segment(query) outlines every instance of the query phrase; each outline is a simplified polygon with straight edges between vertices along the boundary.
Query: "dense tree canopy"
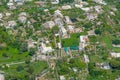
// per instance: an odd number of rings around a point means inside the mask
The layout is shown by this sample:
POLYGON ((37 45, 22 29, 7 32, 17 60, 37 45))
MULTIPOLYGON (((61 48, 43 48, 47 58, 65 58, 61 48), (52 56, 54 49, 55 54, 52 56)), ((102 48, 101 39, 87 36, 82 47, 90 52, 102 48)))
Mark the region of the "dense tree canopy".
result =
POLYGON ((102 33, 100 29, 96 29, 95 32, 95 34, 100 35, 102 33))
POLYGON ((62 4, 65 3, 73 3, 75 1, 73 0, 61 0, 60 4, 61 2, 62 4))
POLYGON ((110 66, 114 69, 120 69, 120 62, 118 60, 114 59, 113 58, 110 62, 110 66))
POLYGON ((120 40, 118 39, 114 39, 116 40, 112 40, 112 44, 119 45, 120 44, 120 40))

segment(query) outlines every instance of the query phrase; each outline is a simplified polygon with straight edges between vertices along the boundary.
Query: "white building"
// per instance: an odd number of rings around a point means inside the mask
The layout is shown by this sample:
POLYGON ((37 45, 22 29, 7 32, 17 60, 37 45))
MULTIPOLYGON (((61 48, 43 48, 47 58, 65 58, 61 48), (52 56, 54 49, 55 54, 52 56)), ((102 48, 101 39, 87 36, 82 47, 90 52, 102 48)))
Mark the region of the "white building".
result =
POLYGON ((63 38, 67 38, 68 37, 67 30, 63 27, 60 28, 61 37, 63 38))
POLYGON ((52 48, 53 47, 45 47, 47 46, 43 43, 41 43, 40 50, 41 53, 48 53, 54 51, 52 48))
POLYGON ((38 43, 33 40, 34 39, 29 39, 28 41, 27 39, 28 48, 30 49, 31 48, 35 48, 35 44, 36 44, 38 43))
POLYGON ((85 5, 89 5, 88 4, 86 1, 83 1, 79 4, 85 5))
POLYGON ((113 47, 117 47, 120 48, 120 44, 118 45, 112 44, 113 47))
POLYGON ((104 69, 110 69, 110 67, 109 63, 101 63, 101 68, 104 69))
POLYGON ((94 13, 88 13, 87 15, 87 19, 90 20, 94 20, 98 18, 98 14, 94 13))
POLYGON ((3 74, 0 74, 0 80, 5 80, 5 78, 3 74))
POLYGON ((21 12, 18 17, 18 19, 21 23, 25 23, 27 19, 27 16, 26 12, 21 12))
POLYGON ((114 80, 120 80, 120 77, 119 77, 114 80))
POLYGON ((57 26, 58 24, 58 27, 65 25, 64 24, 61 18, 56 18, 54 21, 57 26))
POLYGON ((94 6, 95 11, 98 13, 102 13, 103 11, 101 6, 99 4, 98 6, 94 6))
POLYGON ((51 0, 51 4, 59 4, 59 0, 51 0))
POLYGON ((57 46, 60 50, 62 48, 61 43, 57 43, 57 46))
POLYGON ((83 57, 84 55, 84 59, 85 63, 89 63, 89 59, 88 55, 84 54, 83 57))
POLYGON ((87 35, 82 35, 84 36, 80 36, 80 41, 79 46, 79 50, 83 50, 85 47, 89 45, 89 39, 87 35))
POLYGON ((62 6, 62 9, 65 10, 71 9, 73 8, 69 5, 65 5, 67 6, 62 6))
POLYGON ((74 26, 70 25, 67 26, 67 31, 70 33, 74 33, 74 26))
POLYGON ((80 42, 83 43, 87 43, 89 40, 87 35, 83 35, 81 36, 80 37, 80 42))
POLYGON ((48 12, 50 10, 48 9, 44 9, 44 12, 48 12))
POLYGON ((0 13, 0 19, 3 18, 3 15, 4 14, 0 13))
POLYGON ((74 29, 74 33, 79 33, 84 31, 84 28, 82 27, 80 28, 76 28, 74 29))
POLYGON ((84 6, 81 4, 75 4, 75 7, 78 8, 82 8, 84 6))
POLYGON ((14 0, 15 3, 17 3, 17 5, 23 5, 24 1, 25 0, 14 0))
POLYGON ((59 17, 63 18, 63 16, 60 10, 56 10, 55 12, 54 10, 54 17, 59 17))
POLYGON ((52 21, 47 21, 49 22, 44 23, 44 27, 46 28, 50 28, 50 29, 54 27, 55 25, 56 24, 52 21))
POLYGON ((5 16, 7 16, 7 17, 12 15, 10 14, 12 13, 7 12, 6 14, 5 12, 5 16))
POLYGON ((92 9, 89 7, 84 7, 86 8, 81 8, 83 11, 88 12, 92 9))
POLYGON ((32 58, 33 60, 37 59, 35 60, 47 60, 49 58, 45 55, 38 54, 40 53, 38 52, 37 51, 37 56, 34 55, 32 58))
POLYGON ((69 16, 65 16, 65 23, 68 24, 72 24, 72 22, 69 16))
POLYGON ((91 30, 87 32, 89 36, 94 35, 95 35, 95 34, 94 30, 91 30))
POLYGON ((60 80, 66 80, 64 76, 60 76, 60 80))
POLYGON ((16 21, 8 21, 7 25, 4 27, 9 28, 13 27, 17 25, 16 21))
POLYGON ((13 2, 8 2, 7 5, 9 8, 10 9, 12 10, 17 8, 16 7, 13 2))
POLYGON ((27 16, 27 13, 26 12, 22 12, 18 15, 21 16, 27 16))
POLYGON ((88 3, 84 1, 80 0, 82 1, 79 0, 75 5, 76 8, 82 8, 84 9, 82 10, 87 10, 82 7, 85 5, 88 5, 88 3))
POLYGON ((116 58, 120 57, 120 53, 110 52, 111 57, 115 57, 116 58))

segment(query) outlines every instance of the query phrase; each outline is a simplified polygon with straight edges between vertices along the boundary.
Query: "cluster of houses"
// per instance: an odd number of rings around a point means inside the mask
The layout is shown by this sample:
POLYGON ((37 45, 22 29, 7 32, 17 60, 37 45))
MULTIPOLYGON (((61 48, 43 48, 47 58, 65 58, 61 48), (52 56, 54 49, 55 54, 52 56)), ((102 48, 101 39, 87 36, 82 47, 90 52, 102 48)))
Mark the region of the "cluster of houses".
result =
MULTIPOLYGON (((69 16, 63 16, 63 15, 59 9, 57 10, 55 10, 53 16, 53 20, 49 21, 48 21, 43 24, 44 28, 48 29, 52 29, 55 25, 56 26, 59 28, 59 32, 57 33, 58 35, 56 36, 60 36, 61 39, 66 38, 70 38, 69 34, 74 33, 79 33, 84 31, 84 28, 83 27, 77 28, 74 27, 73 23, 70 18, 69 16), (67 26, 64 26, 65 25, 67 26)), ((80 44, 80 48, 78 49, 83 49, 86 45, 87 47, 87 45, 86 41, 83 41, 86 40, 87 40, 88 37, 83 36, 81 36, 80 39, 81 37, 80 44), (82 41, 82 37, 83 37, 83 39, 82 41)), ((65 9, 66 6, 63 6, 61 7, 65 9)), ((61 43, 57 43, 60 45, 61 47, 61 43)))
POLYGON ((7 4, 8 8, 12 10, 17 8, 17 6, 23 5, 25 1, 33 1, 31 0, 9 0, 7 4))
MULTIPOLYGON (((76 28, 75 27, 69 16, 65 15, 64 17, 62 13, 59 9, 58 9, 54 11, 53 18, 52 17, 51 21, 47 21, 43 24, 44 28, 48 29, 52 29, 53 27, 57 25, 59 29, 58 35, 56 35, 61 37, 59 38, 68 38, 70 37, 69 34, 74 33, 79 33, 84 31, 84 27, 76 28)), ((83 7, 89 4, 88 3, 84 1, 80 0, 75 0, 75 7, 78 8, 83 9, 81 10, 85 11, 87 16, 85 17, 89 20, 93 20, 97 18, 98 14, 102 12, 103 10, 102 11, 102 7, 101 5, 89 7, 83 7), (97 12, 95 13, 88 13, 91 11, 94 10, 97 12)), ((32 24, 30 23, 34 22, 32 23, 37 22, 33 19, 28 20, 28 16, 27 12, 21 12, 18 16, 18 20, 16 21, 14 20, 8 21, 2 24, 2 22, 0 25, 5 25, 6 28, 9 29, 7 28, 12 28, 17 25, 17 21, 19 21, 21 23, 25 24, 27 21, 27 23, 29 27, 34 27, 30 25, 32 24)), ((33 1, 31 0, 9 0, 9 3, 8 1, 7 6, 11 9, 16 9, 16 5, 23 5, 25 1, 33 1)), ((89 40, 87 35, 82 35, 81 37, 80 35, 79 50, 83 50, 85 47, 89 45, 89 40)), ((53 47, 46 47, 46 44, 42 42, 39 48, 39 51, 42 53, 52 52, 54 49, 51 48, 53 47)), ((30 40, 28 40, 28 48, 32 48, 37 44, 36 41, 30 40)), ((69 5, 65 5, 61 7, 62 10, 66 10, 71 9, 73 8, 69 5)), ((12 15, 12 13, 7 13, 4 15, 2 14, 4 13, 0 13, 0 18, 2 21, 3 16, 6 16, 8 17, 12 15)), ((58 4, 59 2, 59 0, 51 0, 51 3, 54 4, 58 4)), ((90 35, 94 35, 94 31, 89 31, 88 34, 90 35)), ((58 45, 60 49, 61 47, 61 43, 60 42, 56 44, 58 45)), ((46 11, 48 12, 50 10, 46 9, 43 11, 47 12, 46 11)), ((12 32, 16 32, 15 34, 17 34, 17 32, 18 31, 14 31, 12 32)), ((23 32, 24 33, 25 33, 24 29, 23 32)), ((93 0, 96 1, 97 3, 97 0, 93 0)), ((102 1, 100 3, 104 1, 100 0, 102 1)))
MULTIPOLYGON (((58 26, 59 30, 58 36, 59 34, 61 38, 67 38, 71 37, 69 36, 69 32, 70 34, 73 33, 79 33, 84 31, 84 30, 83 26, 82 28, 75 28, 69 16, 63 16, 62 12, 58 9, 59 10, 54 11, 53 20, 49 21, 48 21, 43 24, 45 28, 51 29, 56 25, 58 26)), ((99 13, 100 14, 103 12, 102 7, 101 5, 89 7, 84 7, 84 5, 88 5, 88 3, 84 1, 80 0, 75 0, 76 4, 75 3, 75 7, 80 8, 84 11, 85 11, 87 15, 86 18, 89 20, 93 20, 97 18, 99 13), (92 11, 95 10, 95 13, 90 13, 90 11, 92 11)), ((79 49, 80 51, 84 49, 85 47, 89 45, 89 41, 88 36, 89 34, 89 36, 91 35, 95 35, 94 30, 90 30, 92 31, 88 31, 88 34, 88 35, 82 35, 80 36, 79 49)), ((62 10, 66 10, 71 9, 73 8, 69 5, 65 5, 61 7, 62 10)), ((58 44, 61 45, 61 43, 58 44)))
MULTIPOLYGON (((103 12, 102 7, 101 5, 96 6, 84 7, 88 5, 88 3, 84 1, 80 0, 75 0, 75 6, 76 8, 80 8, 82 10, 86 12, 86 17, 87 15, 86 19, 90 20, 94 20, 98 18, 98 14, 101 14, 103 12), (94 11, 96 12, 93 12, 94 11)), ((101 1, 97 0, 92 0, 94 1, 104 5, 106 3, 104 1, 100 0, 101 1)), ((66 8, 69 9, 71 9, 71 7, 66 8)), ((68 4, 66 7, 69 6, 68 4)))
POLYGON ((24 4, 24 0, 9 0, 9 2, 7 4, 8 8, 12 10, 18 8, 16 7, 24 4))
POLYGON ((107 5, 107 3, 105 1, 101 0, 91 0, 99 4, 107 5))
MULTIPOLYGON (((72 6, 70 5, 63 5, 65 6, 61 6, 61 8, 54 11, 54 15, 53 13, 52 18, 50 21, 45 21, 47 22, 43 23, 43 27, 46 29, 51 29, 56 26, 57 26, 59 30, 55 35, 56 37, 58 36, 62 39, 66 38, 70 38, 70 34, 75 33, 79 33, 84 31, 84 27, 76 28, 74 25, 69 16, 65 15, 65 16, 63 15, 61 10, 67 10, 72 9, 72 6)), ((99 4, 100 5, 88 7, 84 7, 88 5, 88 3, 87 2, 80 0, 73 0, 75 1, 75 5, 73 5, 77 8, 79 8, 84 11, 86 15, 86 19, 91 21, 97 19, 99 14, 103 13, 102 5, 106 5, 106 3, 102 0, 91 0, 93 1, 99 4)), ((0 24, 2 26, 4 25, 6 29, 9 29, 14 27, 17 26, 17 21, 24 24, 25 24, 26 22, 28 27, 33 29, 33 25, 32 27, 31 23, 37 22, 32 18, 28 20, 28 16, 27 12, 20 12, 20 14, 18 16, 17 20, 3 21, 5 19, 2 18, 7 17, 9 18, 12 14, 13 16, 12 12, 8 12, 6 13, 0 13, 0 21, 2 21, 0 24)), ((40 42, 39 40, 37 41, 30 39, 26 40, 26 41, 28 45, 28 49, 35 48, 37 45, 38 50, 38 54, 41 53, 42 53, 46 54, 54 51, 54 49, 50 46, 46 45, 49 43, 49 39, 45 39, 40 42)), ((90 45, 88 36, 95 35, 94 30, 90 30, 89 32, 88 30, 88 35, 80 35, 79 40, 79 45, 78 47, 79 51, 86 49, 84 48, 90 45)), ((31 0, 9 0, 7 4, 7 5, 10 10, 16 9, 18 5, 19 6, 22 5, 26 2, 24 1, 33 1, 31 0)), ((104 69, 110 69, 110 67, 108 63, 104 63, 105 62, 101 63, 96 63, 95 66, 104 69)), ((83 58, 86 64, 90 63, 89 56, 85 54, 84 53, 83 58)), ((120 57, 120 53, 111 52, 110 55, 112 57, 116 58, 120 57)), ((46 60, 47 58, 47 56, 39 54, 37 58, 40 59, 46 60)), ((60 1, 58 0, 51 0, 51 3, 54 4, 59 4, 60 1)), ((44 3, 45 2, 36 1, 35 4, 43 5, 44 3)), ((61 44, 62 44, 61 42, 57 42, 57 44, 58 48, 62 48, 61 44)), ((0 74, 0 80, 5 80, 3 74, 0 74)), ((66 80, 64 76, 60 76, 60 80, 66 80)), ((22 30, 24 34, 22 35, 25 35, 25 31, 24 29, 20 29, 22 30)), ((17 34, 18 31, 14 30, 14 34, 17 34)), ((43 10, 46 12, 49 12, 49 10, 47 9, 43 10)), ((41 32, 36 32, 36 34, 39 34, 41 32)), ((113 45, 114 46, 118 47, 119 46, 113 45)), ((76 71, 76 69, 73 70, 76 71)), ((112 12, 111 14, 113 14, 112 12)), ((100 23, 99 24, 100 26, 100 23)))
MULTIPOLYGON (((94 20, 97 19, 99 14, 103 13, 102 5, 106 5, 105 1, 101 0, 100 1, 99 0, 93 0, 94 2, 99 3, 97 6, 84 7, 88 5, 88 3, 86 1, 82 1, 82 0, 74 0, 75 1, 75 6, 76 8, 80 8, 81 10, 85 11, 86 14, 86 19, 88 19, 88 20, 94 20), (101 5, 101 4, 103 4, 101 5), (100 4, 100 5, 99 4, 100 4), (94 12, 93 12, 94 11, 94 12)), ((63 10, 67 10, 73 8, 70 5, 62 6, 62 8, 63 10)))
POLYGON ((12 20, 8 19, 11 18, 14 14, 11 12, 4 12, 0 13, 0 19, 1 23, 0 21, 0 26, 3 26, 7 29, 11 28, 11 29, 15 27, 16 25, 17 27, 17 21, 19 21, 19 22, 24 24, 25 22, 26 24, 27 18, 27 13, 25 12, 21 12, 18 16, 18 20, 12 20))
MULTIPOLYGON (((67 16, 63 16, 62 12, 58 9, 56 11, 55 9, 53 16, 53 20, 49 21, 47 21, 43 24, 44 28, 48 29, 52 29, 53 27, 57 25, 59 29, 59 33, 58 33, 61 38, 67 38, 71 37, 69 35, 70 32, 70 34, 72 33, 76 33, 83 32, 84 30, 84 28, 75 28, 69 16, 65 15, 67 16)), ((84 1, 80 0, 75 0, 75 4, 76 2, 75 6, 76 8, 80 8, 84 11, 88 13, 86 13, 87 17, 85 17, 89 20, 93 20, 97 18, 98 14, 97 16, 97 13, 101 13, 102 11, 102 7, 99 5, 100 6, 86 7, 83 6, 88 5, 88 3, 84 1), (89 11, 93 10, 91 9, 95 9, 96 13, 89 13, 89 11)), ((23 5, 25 1, 33 1, 31 0, 9 0, 9 3, 8 1, 7 6, 11 9, 16 9, 16 6, 19 5, 23 5)), ((81 50, 87 46, 88 44, 87 38, 89 37, 85 36, 80 36, 79 50, 81 50)), ((18 16, 18 20, 19 22, 24 24, 25 22, 26 24, 27 18, 27 13, 25 12, 21 12, 18 16)), ((46 48, 45 45, 46 45, 45 43, 41 43, 41 47, 45 47, 44 49, 42 48, 38 48, 42 50, 38 50, 41 52, 45 52, 44 53, 53 51, 52 47, 50 48, 46 48)), ((9 28, 13 27, 17 25, 17 22, 13 20, 11 21, 5 22, 7 23, 5 27, 8 28, 9 28)), ((66 10, 71 9, 73 8, 69 5, 65 5, 61 7, 62 10, 66 10)), ((58 4, 59 2, 59 0, 51 0, 51 3, 54 4, 58 4)), ((31 19, 30 20, 29 19, 27 23, 30 27, 31 22, 33 22, 36 20, 31 19)), ((29 47, 33 46, 33 43, 28 43, 29 47)), ((7 13, 6 15, 10 16, 13 13, 7 13)), ((0 18, 4 17, 2 16, 4 15, 0 14, 0 18)), ((61 43, 57 43, 60 47, 61 47, 61 43)), ((46 11, 49 11, 47 8, 46 11)))

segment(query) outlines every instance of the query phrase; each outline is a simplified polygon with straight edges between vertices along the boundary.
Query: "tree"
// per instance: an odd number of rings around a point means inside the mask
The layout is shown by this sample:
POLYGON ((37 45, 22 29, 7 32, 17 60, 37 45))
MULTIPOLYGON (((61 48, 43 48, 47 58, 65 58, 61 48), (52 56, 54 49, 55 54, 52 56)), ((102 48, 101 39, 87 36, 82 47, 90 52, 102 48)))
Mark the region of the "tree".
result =
POLYGON ((27 58, 25 61, 26 64, 30 64, 30 58, 27 58))
POLYGON ((27 74, 24 75, 24 80, 30 80, 29 75, 27 74))
POLYGON ((0 46, 0 50, 4 49, 2 48, 4 47, 0 46))
POLYGON ((67 61, 66 63, 64 59, 62 59, 62 60, 57 62, 56 65, 57 63, 58 72, 60 75, 64 75, 69 73, 69 67, 67 63, 67 61))
POLYGON ((13 47, 19 49, 22 42, 21 41, 19 36, 17 37, 16 37, 12 44, 13 47))
POLYGON ((101 69, 92 69, 90 73, 91 76, 95 77, 101 75, 103 75, 105 72, 101 69))
POLYGON ((88 22, 90 23, 86 23, 85 25, 82 26, 86 28, 91 28, 92 27, 92 23, 88 22))
POLYGON ((100 35, 102 32, 101 33, 100 29, 96 29, 95 32, 95 34, 100 35))
POLYGON ((97 42, 97 37, 95 36, 89 36, 90 41, 93 43, 97 42))
POLYGON ((34 70, 34 69, 31 65, 27 70, 28 73, 33 74, 34 70))
POLYGON ((20 53, 26 52, 28 50, 28 46, 27 43, 22 43, 19 50, 20 50, 20 53))
POLYGON ((96 77, 100 75, 102 75, 106 72, 104 70, 95 68, 95 64, 93 63, 89 63, 88 66, 89 73, 92 77, 96 77))
POLYGON ((69 69, 67 65, 61 65, 60 67, 60 64, 58 68, 58 72, 60 75, 64 75, 69 73, 69 69))
POLYGON ((24 67, 22 66, 18 66, 16 69, 18 72, 24 70, 24 67))
POLYGON ((65 3, 73 3, 75 1, 73 0, 61 0, 60 4, 61 2, 62 4, 65 3))
POLYGON ((9 57, 7 53, 3 53, 2 56, 5 57, 9 57))
POLYGON ((73 67, 71 68, 75 67, 79 69, 83 69, 87 67, 86 66, 85 62, 82 61, 77 58, 75 59, 71 59, 69 63, 70 63, 70 67, 73 67))
POLYGON ((119 45, 120 44, 120 40, 116 39, 114 40, 112 40, 112 44, 119 45))
POLYGON ((120 62, 114 59, 112 59, 109 64, 110 64, 110 66, 114 69, 120 69, 120 62))
POLYGON ((31 56, 33 56, 35 53, 35 49, 30 49, 29 54, 31 56))

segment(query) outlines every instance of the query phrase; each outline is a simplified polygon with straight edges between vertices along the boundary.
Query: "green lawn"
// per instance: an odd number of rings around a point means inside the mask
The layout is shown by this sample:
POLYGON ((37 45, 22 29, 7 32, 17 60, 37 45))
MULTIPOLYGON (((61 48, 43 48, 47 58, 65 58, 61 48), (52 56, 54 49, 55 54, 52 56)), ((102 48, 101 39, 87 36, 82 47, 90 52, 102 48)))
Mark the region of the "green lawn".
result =
POLYGON ((112 51, 119 52, 120 52, 120 48, 114 47, 112 45, 112 41, 111 37, 107 36, 102 36, 102 40, 106 45, 106 47, 112 51))
POLYGON ((0 52, 0 60, 1 64, 4 63, 14 62, 23 61, 28 57, 29 57, 28 52, 20 53, 19 52, 16 48, 14 48, 8 47, 8 49, 6 48, 1 49, 0 52))
POLYGON ((111 49, 112 49, 112 45, 110 37, 106 36, 102 36, 102 41, 105 42, 106 46, 111 49))
POLYGON ((70 38, 68 38, 62 39, 62 46, 65 47, 78 46, 79 46, 79 39, 80 35, 86 35, 88 33, 84 32, 81 32, 83 33, 76 33, 70 34, 70 38))
POLYGON ((70 38, 62 39, 62 46, 65 47, 78 46, 79 44, 79 39, 80 33, 74 33, 76 34, 72 34, 71 33, 70 38))
POLYGON ((99 57, 101 56, 95 56, 91 55, 93 56, 89 56, 91 62, 103 62, 103 60, 99 57))
POLYGON ((32 75, 38 74, 42 72, 44 69, 48 68, 48 66, 46 62, 44 61, 38 61, 40 62, 35 62, 31 63, 28 65, 24 63, 22 64, 17 65, 13 65, 8 68, 1 69, 4 70, 7 77, 9 75, 15 77, 25 79, 24 76, 25 78, 25 75, 29 74, 27 71, 29 67, 32 67, 33 68, 33 72, 32 75), (18 71, 15 69, 19 66, 22 66, 24 69, 20 71, 18 71))

